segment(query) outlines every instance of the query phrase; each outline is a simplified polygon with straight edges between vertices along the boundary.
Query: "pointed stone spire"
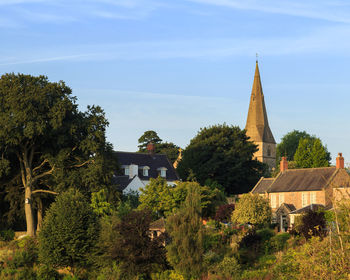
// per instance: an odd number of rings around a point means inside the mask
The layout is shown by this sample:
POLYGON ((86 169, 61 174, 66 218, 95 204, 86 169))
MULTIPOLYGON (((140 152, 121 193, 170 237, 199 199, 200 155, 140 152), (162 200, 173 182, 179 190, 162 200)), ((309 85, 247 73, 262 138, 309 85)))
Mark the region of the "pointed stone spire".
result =
POLYGON ((256 64, 254 80, 251 95, 249 108, 246 126, 247 135, 252 139, 249 139, 257 143, 262 142, 275 144, 276 143, 273 136, 269 126, 268 121, 264 99, 259 70, 258 61, 256 61, 256 64))
POLYGON ((246 127, 245 127, 247 136, 249 136, 251 141, 252 141, 258 146, 258 150, 252 157, 256 159, 269 165, 271 170, 276 167, 276 143, 268 123, 267 113, 266 110, 258 65, 258 61, 256 61, 256 66, 254 80, 251 95, 246 127))

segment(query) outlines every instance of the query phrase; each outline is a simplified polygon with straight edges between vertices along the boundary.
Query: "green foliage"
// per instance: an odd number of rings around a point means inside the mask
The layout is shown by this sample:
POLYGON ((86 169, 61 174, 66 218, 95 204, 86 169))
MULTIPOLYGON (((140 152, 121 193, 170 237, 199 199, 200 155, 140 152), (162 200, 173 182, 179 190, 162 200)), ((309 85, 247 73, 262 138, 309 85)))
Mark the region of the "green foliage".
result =
POLYGON ((152 219, 149 211, 145 210, 135 210, 121 218, 120 222, 114 226, 114 231, 117 233, 110 250, 111 258, 118 263, 123 274, 127 280, 142 274, 149 276, 151 273, 165 266, 165 250, 162 244, 164 240, 162 236, 151 239, 149 232, 150 223, 152 219))
POLYGON ((15 233, 12 229, 6 229, 8 230, 4 230, 0 231, 0 240, 3 241, 10 241, 14 239, 15 233))
POLYGON ((296 165, 296 167, 301 168, 322 167, 326 167, 330 165, 330 161, 331 159, 330 154, 325 146, 323 146, 321 140, 318 138, 307 138, 303 139, 300 139, 298 147, 295 153, 294 158, 296 165))
POLYGON ((217 271, 220 276, 231 279, 239 279, 240 277, 240 273, 241 267, 236 258, 234 257, 225 257, 217 266, 217 271))
POLYGON ((256 145, 249 141, 245 131, 236 126, 229 126, 225 124, 201 129, 183 152, 183 157, 179 164, 177 169, 182 180, 190 180, 194 178, 203 186, 208 178, 215 181, 225 189, 226 193, 231 194, 243 193, 249 191, 261 176, 266 175, 268 169, 266 165, 252 158, 257 149, 256 145))
POLYGON ((203 263, 203 256, 204 252, 203 243, 203 237, 204 233, 201 218, 201 200, 198 188, 192 187, 188 190, 186 199, 184 203, 177 212, 173 216, 169 216, 167 220, 166 227, 168 233, 171 239, 171 243, 166 246, 167 252, 167 259, 177 272, 183 275, 185 279, 198 278, 204 270, 203 263))
POLYGON ((96 214, 101 217, 102 216, 110 215, 113 209, 111 205, 107 200, 106 190, 105 189, 101 189, 101 190, 97 192, 93 192, 91 195, 91 204, 90 204, 96 214))
POLYGON ((272 237, 269 242, 272 249, 272 250, 276 252, 284 250, 287 246, 287 242, 290 237, 291 237, 289 233, 281 233, 272 237))
POLYGON ((271 220, 271 215, 272 215, 270 206, 268 200, 256 194, 247 193, 249 194, 243 194, 242 196, 236 205, 236 207, 232 215, 232 222, 236 223, 241 224, 249 223, 258 226, 267 225, 271 220))
POLYGON ((167 270, 159 273, 155 273, 151 275, 151 280, 184 280, 183 276, 180 274, 179 274, 173 270, 167 270))
POLYGON ((309 134, 305 131, 303 131, 293 130, 282 137, 281 142, 277 145, 276 149, 277 161, 279 162, 282 157, 286 156, 288 161, 293 161, 294 159, 294 155, 298 147, 300 139, 307 139, 314 138, 309 134))
POLYGON ((88 267, 88 257, 96 243, 99 233, 99 226, 96 215, 84 196, 77 190, 71 189, 59 195, 48 211, 44 220, 43 227, 39 235, 39 254, 40 262, 49 266, 56 267, 64 267, 68 266, 73 269, 88 267))
POLYGON ((37 276, 36 280, 54 280, 61 279, 61 278, 58 272, 54 269, 46 265, 40 265, 37 269, 36 273, 37 275, 37 276))
MULTIPOLYGON (((97 106, 89 106, 85 112, 80 112, 76 103, 76 98, 71 95, 71 89, 62 81, 55 83, 49 82, 46 76, 33 77, 29 75, 17 74, 6 74, 0 77, 0 124, 2 128, 0 134, 0 151, 2 155, 1 167, 1 191, 5 190, 7 194, 3 197, 7 202, 5 212, 11 217, 17 218, 19 210, 23 210, 25 192, 26 197, 30 202, 34 201, 32 192, 36 191, 35 196, 46 197, 40 190, 60 192, 72 186, 79 187, 82 191, 89 193, 104 187, 111 187, 111 177, 117 167, 117 162, 112 153, 112 146, 105 139, 105 129, 108 124, 102 109, 97 106), (19 209, 19 202, 23 205, 23 209, 19 209)), ((28 233, 34 236, 33 202, 25 206, 28 233)))
POLYGON ((174 186, 169 186, 164 178, 159 177, 155 179, 151 178, 150 182, 145 188, 141 188, 139 209, 150 209, 157 218, 168 216, 178 209, 185 200, 189 189, 192 188, 196 188, 200 194, 202 211, 203 216, 207 217, 214 216, 217 208, 218 207, 226 202, 226 198, 222 191, 205 186, 201 186, 195 182, 179 182, 174 186))
POLYGON ((179 155, 179 151, 180 147, 170 142, 162 142, 162 138, 161 140, 158 135, 155 131, 150 130, 152 131, 147 131, 138 139, 139 147, 139 151, 137 152, 147 152, 147 144, 149 143, 153 143, 154 145, 155 153, 166 154, 169 160, 173 163, 177 159, 179 155))

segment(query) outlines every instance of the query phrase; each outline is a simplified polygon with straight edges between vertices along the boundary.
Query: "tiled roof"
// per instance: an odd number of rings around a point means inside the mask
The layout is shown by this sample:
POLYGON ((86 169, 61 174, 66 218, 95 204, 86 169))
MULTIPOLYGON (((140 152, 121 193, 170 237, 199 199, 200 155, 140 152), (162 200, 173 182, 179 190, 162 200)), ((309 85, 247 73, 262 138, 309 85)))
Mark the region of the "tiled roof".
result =
POLYGON ((288 214, 301 214, 306 212, 310 210, 315 211, 319 210, 320 209, 324 209, 325 207, 324 205, 320 204, 311 204, 309 205, 308 205, 304 207, 297 210, 293 211, 290 213, 288 214))
POLYGON ((266 178, 262 177, 255 186, 252 191, 252 193, 257 194, 262 194, 266 192, 271 185, 274 179, 275 178, 266 178))
POLYGON ((322 168, 293 169, 285 170, 278 175, 275 179, 271 185, 268 190, 269 193, 274 192, 284 192, 307 191, 312 191, 324 189, 332 176, 337 171, 336 167, 324 167, 322 168))
POLYGON ((116 184, 119 191, 123 191, 129 184, 133 179, 134 178, 128 178, 130 177, 126 175, 124 176, 113 176, 112 179, 113 184, 116 184))
POLYGON ((167 169, 166 174, 166 179, 169 181, 173 181, 180 180, 175 170, 169 160, 165 154, 153 154, 143 153, 125 152, 117 151, 116 154, 120 165, 127 165, 134 164, 140 167, 148 166, 150 168, 148 171, 148 176, 143 176, 143 172, 142 169, 139 169, 138 176, 141 180, 148 180, 151 178, 157 178, 159 175, 159 168, 164 167, 167 169))
POLYGON ((165 222, 164 218, 160 218, 162 219, 159 219, 155 221, 150 224, 150 230, 158 230, 165 229, 165 222))
POLYGON ((283 203, 281 206, 283 205, 289 212, 294 211, 296 210, 295 206, 292 204, 283 203))

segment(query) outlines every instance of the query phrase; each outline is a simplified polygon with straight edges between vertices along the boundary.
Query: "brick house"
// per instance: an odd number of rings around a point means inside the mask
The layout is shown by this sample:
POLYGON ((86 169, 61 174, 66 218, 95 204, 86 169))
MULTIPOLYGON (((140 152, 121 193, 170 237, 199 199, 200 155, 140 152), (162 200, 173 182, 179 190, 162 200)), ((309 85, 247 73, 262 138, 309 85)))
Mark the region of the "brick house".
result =
POLYGON ((313 205, 321 205, 326 208, 332 208, 334 200, 339 200, 342 196, 346 195, 350 189, 350 177, 344 168, 344 159, 340 152, 337 158, 335 167, 308 168, 298 169, 288 169, 288 163, 285 157, 283 157, 280 166, 280 173, 274 178, 261 178, 251 192, 259 194, 269 199, 275 221, 279 224, 279 228, 282 232, 293 225, 294 219, 290 214, 294 212, 298 213, 300 209, 313 205))

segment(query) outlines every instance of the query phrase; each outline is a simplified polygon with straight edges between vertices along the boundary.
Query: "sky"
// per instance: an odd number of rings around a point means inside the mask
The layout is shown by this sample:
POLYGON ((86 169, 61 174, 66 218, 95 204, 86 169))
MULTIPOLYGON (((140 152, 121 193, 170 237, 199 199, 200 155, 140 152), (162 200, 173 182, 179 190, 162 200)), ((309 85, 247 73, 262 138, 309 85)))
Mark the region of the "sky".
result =
POLYGON ((172 142, 185 148, 202 127, 224 123, 238 126, 243 129, 246 121, 257 54, 270 127, 277 142, 287 133, 295 129, 305 131, 320 138, 331 153, 333 164, 338 152, 342 152, 346 163, 350 164, 350 129, 349 125, 350 97, 350 1, 346 0, 283 0, 55 0, 0 0, 0 74, 12 72, 48 76, 50 81, 64 80, 73 91, 81 110, 85 110, 87 105, 100 105, 105 111, 109 123, 107 137, 117 151, 137 151, 138 138, 147 130, 155 130, 164 141, 172 142))

